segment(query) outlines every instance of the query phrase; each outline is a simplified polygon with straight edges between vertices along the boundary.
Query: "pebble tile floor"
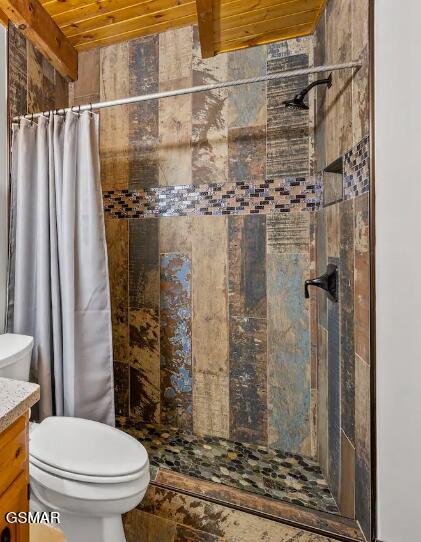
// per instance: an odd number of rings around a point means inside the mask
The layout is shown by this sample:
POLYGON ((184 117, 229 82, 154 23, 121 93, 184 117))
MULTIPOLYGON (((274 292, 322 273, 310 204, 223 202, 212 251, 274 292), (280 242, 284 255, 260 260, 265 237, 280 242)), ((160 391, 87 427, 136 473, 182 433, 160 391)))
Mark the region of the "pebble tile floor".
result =
POLYGON ((339 513, 336 503, 318 464, 313 460, 299 455, 260 446, 231 441, 216 437, 199 437, 179 430, 154 424, 132 423, 128 424, 125 418, 121 418, 116 422, 119 427, 139 440, 145 447, 149 454, 152 472, 156 472, 159 467, 201 479, 248 491, 267 497, 331 513, 339 513))

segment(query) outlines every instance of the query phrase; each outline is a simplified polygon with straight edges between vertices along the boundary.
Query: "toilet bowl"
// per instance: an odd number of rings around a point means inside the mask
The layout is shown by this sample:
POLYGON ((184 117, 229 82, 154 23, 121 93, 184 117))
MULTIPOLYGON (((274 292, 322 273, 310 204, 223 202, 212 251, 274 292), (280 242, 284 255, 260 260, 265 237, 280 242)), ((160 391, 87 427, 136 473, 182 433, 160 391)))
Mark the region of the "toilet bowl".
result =
MULTIPOLYGON (((147 489, 150 480, 148 455, 145 449, 136 439, 113 427, 94 421, 71 417, 50 417, 37 424, 31 424, 29 448, 30 500, 30 509, 35 512, 60 512, 59 528, 63 531, 68 542, 126 542, 121 515, 136 507, 141 501, 147 489)), ((29 380, 29 363, 32 347, 32 337, 6 334, 0 336, 0 376, 29 380)))
POLYGON ((60 526, 69 542, 88 540, 92 542, 125 542, 121 515, 137 506, 144 496, 150 480, 148 455, 146 451, 140 443, 125 433, 100 423, 77 418, 65 417, 49 417, 31 430, 30 437, 30 456, 31 508, 35 511, 60 511, 60 526))

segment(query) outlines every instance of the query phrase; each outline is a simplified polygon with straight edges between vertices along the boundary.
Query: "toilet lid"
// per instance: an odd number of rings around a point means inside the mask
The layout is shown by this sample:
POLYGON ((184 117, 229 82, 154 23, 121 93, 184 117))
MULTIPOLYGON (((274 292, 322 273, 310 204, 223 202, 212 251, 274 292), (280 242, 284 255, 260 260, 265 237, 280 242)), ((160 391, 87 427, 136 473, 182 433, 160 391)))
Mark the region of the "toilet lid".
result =
POLYGON ((144 447, 134 438, 119 430, 104 424, 89 420, 70 417, 48 417, 30 435, 30 456, 39 466, 43 465, 47 469, 51 468, 68 474, 72 473, 76 475, 104 478, 123 477, 136 474, 143 470, 148 464, 148 456, 144 447))

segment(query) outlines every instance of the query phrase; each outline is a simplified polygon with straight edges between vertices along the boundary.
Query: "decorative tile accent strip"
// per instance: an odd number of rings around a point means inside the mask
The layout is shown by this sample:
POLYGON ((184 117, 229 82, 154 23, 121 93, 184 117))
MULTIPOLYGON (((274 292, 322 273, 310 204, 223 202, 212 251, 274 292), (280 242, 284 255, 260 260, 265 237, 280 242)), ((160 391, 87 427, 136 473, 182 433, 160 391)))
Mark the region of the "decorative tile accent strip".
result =
POLYGON ((201 215, 224 215, 265 214, 304 211, 313 211, 319 206, 321 189, 319 177, 309 177, 307 178, 287 178, 268 180, 261 183, 252 183, 245 181, 222 183, 215 183, 197 186, 183 185, 134 190, 107 191, 103 193, 104 207, 105 213, 113 217, 126 219, 133 218, 172 216, 201 215))
POLYGON ((151 476, 153 480, 156 473, 164 469, 184 474, 199 479, 243 490, 277 500, 323 511, 338 514, 338 508, 317 462, 301 455, 217 437, 197 436, 174 427, 141 422, 135 423, 125 417, 117 417, 117 426, 141 442, 148 452, 152 469, 151 476))
POLYGON ((344 199, 350 199, 366 192, 369 190, 369 136, 366 136, 354 147, 344 155, 344 172, 343 176, 344 188, 344 199))

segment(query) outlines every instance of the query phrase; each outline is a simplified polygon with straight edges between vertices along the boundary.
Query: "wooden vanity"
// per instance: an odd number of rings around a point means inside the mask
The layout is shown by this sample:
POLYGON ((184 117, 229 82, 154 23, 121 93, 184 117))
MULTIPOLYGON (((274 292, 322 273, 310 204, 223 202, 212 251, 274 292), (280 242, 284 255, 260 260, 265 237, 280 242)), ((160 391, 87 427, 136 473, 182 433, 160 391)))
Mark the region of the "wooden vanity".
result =
POLYGON ((0 378, 0 542, 29 542, 29 526, 25 523, 9 523, 6 518, 7 512, 28 512, 29 506, 29 408, 39 400, 39 387, 34 384, 0 378))

